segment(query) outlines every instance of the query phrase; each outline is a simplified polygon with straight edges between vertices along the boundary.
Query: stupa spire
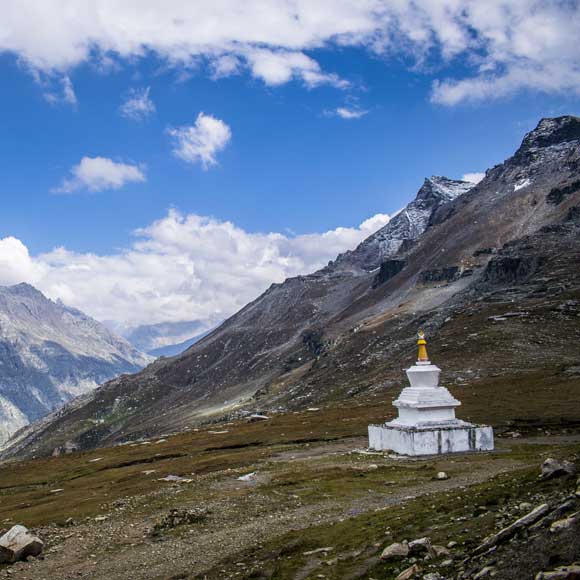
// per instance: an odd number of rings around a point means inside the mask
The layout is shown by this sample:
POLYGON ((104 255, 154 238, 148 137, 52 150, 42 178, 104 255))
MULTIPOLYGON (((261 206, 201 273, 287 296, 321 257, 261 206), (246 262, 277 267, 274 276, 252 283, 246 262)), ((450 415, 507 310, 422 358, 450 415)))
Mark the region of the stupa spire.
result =
POLYGON ((417 335, 418 337, 417 343, 418 347, 418 357, 417 359, 418 363, 429 364, 429 359, 426 347, 427 343, 425 339, 425 334, 423 330, 419 330, 417 335))

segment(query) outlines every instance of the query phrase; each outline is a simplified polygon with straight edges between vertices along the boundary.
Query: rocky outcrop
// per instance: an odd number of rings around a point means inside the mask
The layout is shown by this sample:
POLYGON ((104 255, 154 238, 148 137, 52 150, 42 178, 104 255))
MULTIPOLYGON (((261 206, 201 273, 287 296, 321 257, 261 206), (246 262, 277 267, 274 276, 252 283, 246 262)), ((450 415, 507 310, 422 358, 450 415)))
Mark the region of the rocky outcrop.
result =
POLYGON ((484 281, 494 284, 510 284, 524 281, 535 274, 547 260, 544 256, 519 256, 501 255, 491 260, 486 267, 484 275, 484 281))
POLYGON ((573 182, 563 186, 556 187, 550 190, 547 196, 547 201, 554 205, 558 205, 564 201, 567 197, 580 190, 580 179, 573 182))
POLYGON ((406 264, 405 260, 401 259, 392 259, 381 262, 380 269, 373 282, 373 289, 385 283, 392 278, 402 271, 406 264))
POLYGON ((576 467, 571 461, 559 460, 552 458, 547 458, 541 466, 541 473, 540 477, 543 479, 550 479, 567 475, 574 475, 576 472, 576 467))
POLYGON ((447 282, 451 282, 459 278, 461 274, 460 268, 457 266, 449 266, 449 267, 430 270, 423 271, 420 275, 419 280, 422 284, 436 283, 447 282))

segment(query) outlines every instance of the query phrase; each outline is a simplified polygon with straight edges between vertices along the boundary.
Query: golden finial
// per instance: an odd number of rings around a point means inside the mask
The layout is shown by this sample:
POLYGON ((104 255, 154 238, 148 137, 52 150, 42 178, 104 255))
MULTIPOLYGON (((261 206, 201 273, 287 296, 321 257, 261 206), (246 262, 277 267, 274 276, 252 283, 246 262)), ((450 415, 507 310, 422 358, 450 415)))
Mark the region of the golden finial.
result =
POLYGON ((418 338, 417 342, 418 348, 418 362, 429 362, 426 346, 425 334, 423 330, 418 330, 418 338))

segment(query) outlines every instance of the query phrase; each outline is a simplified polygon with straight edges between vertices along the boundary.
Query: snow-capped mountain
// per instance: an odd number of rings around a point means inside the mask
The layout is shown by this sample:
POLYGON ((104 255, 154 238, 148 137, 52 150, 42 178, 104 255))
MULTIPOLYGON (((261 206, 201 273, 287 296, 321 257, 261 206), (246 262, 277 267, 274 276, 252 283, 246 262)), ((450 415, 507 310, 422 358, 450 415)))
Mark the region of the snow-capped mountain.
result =
POLYGON ((74 397, 93 389, 99 384, 121 373, 137 371, 151 360, 101 324, 77 310, 50 300, 29 284, 19 284, 11 287, 0 287, 0 445, 13 432, 62 405, 74 397))
POLYGON ((435 210, 443 204, 450 202, 474 187, 474 183, 458 180, 454 180, 440 176, 434 176, 425 179, 414 200, 393 216, 389 223, 367 238, 354 250, 340 255, 331 267, 342 269, 362 269, 367 272, 378 268, 383 260, 393 256, 401 249, 404 244, 408 246, 415 240, 424 233, 435 210))

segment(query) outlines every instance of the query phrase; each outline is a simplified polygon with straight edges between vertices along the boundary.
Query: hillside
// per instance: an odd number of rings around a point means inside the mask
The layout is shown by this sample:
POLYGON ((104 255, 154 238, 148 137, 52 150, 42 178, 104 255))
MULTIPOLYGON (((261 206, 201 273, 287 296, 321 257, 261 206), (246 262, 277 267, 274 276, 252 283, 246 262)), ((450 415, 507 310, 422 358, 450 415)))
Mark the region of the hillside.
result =
POLYGON ((0 287, 0 444, 18 429, 52 411, 78 395, 88 392, 112 377, 125 372, 136 372, 151 360, 132 347, 124 340, 108 331, 104 326, 77 310, 49 300, 40 292, 28 284, 21 284, 10 287, 0 287))
POLYGON ((427 179, 414 201, 373 236, 320 271, 277 284, 178 357, 160 360, 137 375, 119 377, 20 435, 9 447, 4 456, 45 454, 69 440, 84 448, 181 430, 194 424, 245 410, 287 410, 334 403, 356 397, 394 396, 402 377, 400 369, 410 361, 413 337, 418 326, 425 327, 432 343, 432 355, 445 369, 445 380, 453 385, 477 387, 484 397, 487 388, 506 395, 473 408, 474 418, 499 422, 533 422, 538 409, 508 392, 511 385, 519 385, 526 376, 526 398, 557 387, 543 421, 572 421, 577 410, 569 398, 578 398, 580 360, 569 342, 579 335, 578 325, 580 290, 580 119, 568 116, 542 120, 511 158, 489 170, 478 186, 439 178, 427 179), (492 414, 489 406, 500 405, 492 414))

